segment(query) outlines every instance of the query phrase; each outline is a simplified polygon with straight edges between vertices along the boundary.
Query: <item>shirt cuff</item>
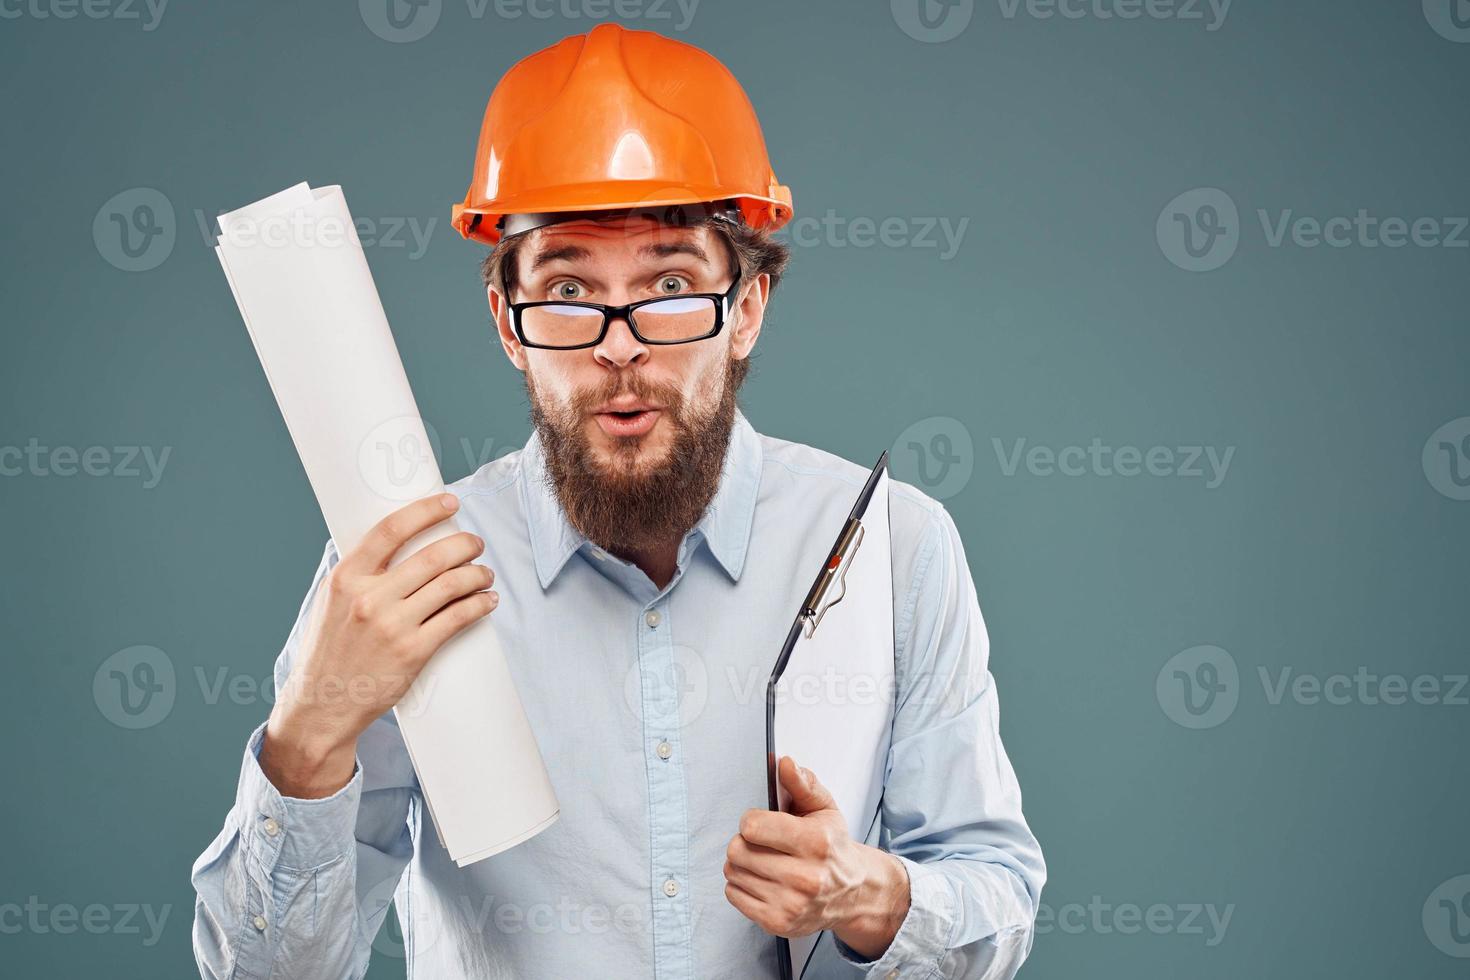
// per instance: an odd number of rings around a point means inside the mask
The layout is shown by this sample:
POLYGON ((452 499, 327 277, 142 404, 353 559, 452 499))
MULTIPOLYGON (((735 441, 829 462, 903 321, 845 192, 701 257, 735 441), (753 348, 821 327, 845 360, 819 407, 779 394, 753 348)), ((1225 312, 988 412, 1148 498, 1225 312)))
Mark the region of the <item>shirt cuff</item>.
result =
POLYGON ((834 944, 840 956, 852 964, 865 968, 865 976, 871 980, 926 980, 940 975, 940 964, 948 949, 948 942, 957 921, 954 893, 948 878, 938 869, 896 855, 908 874, 910 893, 909 910, 887 950, 876 960, 866 959, 844 943, 833 933, 834 944))
POLYGON ((348 784, 331 796, 319 799, 301 799, 283 796, 263 773, 258 757, 266 725, 262 725, 251 734, 244 756, 235 805, 243 847, 267 873, 277 868, 293 871, 305 871, 332 863, 355 851, 355 829, 362 784, 362 767, 355 757, 353 775, 348 784))

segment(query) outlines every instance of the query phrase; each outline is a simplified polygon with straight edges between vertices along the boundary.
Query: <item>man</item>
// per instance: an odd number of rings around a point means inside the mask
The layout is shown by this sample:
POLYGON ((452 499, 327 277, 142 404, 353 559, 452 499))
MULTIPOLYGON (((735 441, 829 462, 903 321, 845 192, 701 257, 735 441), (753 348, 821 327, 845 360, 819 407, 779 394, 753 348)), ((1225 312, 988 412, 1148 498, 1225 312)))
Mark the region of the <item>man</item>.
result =
POLYGON ((1000 739, 986 635, 957 531, 943 508, 911 487, 894 483, 890 502, 896 690, 880 820, 869 841, 853 841, 819 774, 779 761, 793 813, 765 811, 764 682, 794 609, 866 475, 864 468, 807 447, 756 434, 735 401, 788 253, 769 233, 790 218, 790 195, 772 175, 755 114, 735 79, 710 55, 681 43, 607 24, 523 60, 497 85, 485 117, 474 187, 454 218, 462 233, 495 246, 483 269, 503 351, 525 378, 535 431, 523 450, 488 464, 441 496, 403 506, 344 556, 330 544, 276 667, 277 703, 246 749, 235 803, 220 834, 196 864, 195 952, 202 972, 211 977, 360 977, 391 898, 396 898, 412 975, 428 977, 772 977, 777 969, 775 937, 825 931, 805 977, 1012 977, 1029 951, 1045 869, 1000 739), (461 869, 437 841, 390 708, 446 638, 492 613, 562 807, 558 822, 526 842, 461 869), (464 529, 387 568, 400 546, 453 512, 464 529), (321 697, 331 685, 371 693, 372 697, 321 697))

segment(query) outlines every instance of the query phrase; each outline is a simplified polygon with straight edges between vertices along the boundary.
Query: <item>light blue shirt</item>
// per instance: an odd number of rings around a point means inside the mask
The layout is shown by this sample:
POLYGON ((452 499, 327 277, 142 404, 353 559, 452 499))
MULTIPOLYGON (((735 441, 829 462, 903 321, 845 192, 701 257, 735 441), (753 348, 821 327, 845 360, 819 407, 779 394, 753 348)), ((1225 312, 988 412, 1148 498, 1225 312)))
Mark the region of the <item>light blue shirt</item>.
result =
MULTIPOLYGON (((426 978, 777 977, 776 941, 726 901, 722 865, 743 811, 765 806, 765 682, 798 605, 867 475, 867 469, 813 448, 757 434, 738 414, 716 497, 678 549, 676 574, 662 590, 634 565, 612 557, 573 531, 547 483, 539 438, 455 484, 461 527, 483 536, 502 602, 492 615, 560 802, 560 819, 533 839, 465 868, 456 867, 435 835, 392 713, 376 721, 358 742, 357 770, 345 789, 321 801, 284 798, 256 764, 263 725, 248 741, 235 800, 222 830, 192 868, 197 897, 193 947, 207 977, 360 977, 395 896, 410 976, 426 978)), ((1045 869, 1039 846, 1023 819, 1020 790, 998 733, 998 704, 984 625, 956 527, 942 506, 909 485, 891 485, 896 701, 879 825, 868 842, 898 855, 910 878, 911 907, 888 951, 869 962, 825 933, 805 974, 809 978, 1011 978, 1029 951, 1045 869)), ((338 558, 331 542, 274 671, 278 690, 291 669, 318 585, 338 558)))

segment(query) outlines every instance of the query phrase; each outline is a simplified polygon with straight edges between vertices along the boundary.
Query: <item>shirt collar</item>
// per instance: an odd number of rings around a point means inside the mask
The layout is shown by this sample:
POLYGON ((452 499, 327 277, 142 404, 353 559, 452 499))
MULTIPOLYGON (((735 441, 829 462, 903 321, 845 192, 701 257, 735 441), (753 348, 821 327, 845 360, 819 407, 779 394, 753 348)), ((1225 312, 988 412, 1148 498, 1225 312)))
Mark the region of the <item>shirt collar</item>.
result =
MULTIPOLYGON (((758 436, 742 412, 737 409, 717 491, 704 515, 690 534, 705 542, 714 557, 733 581, 738 581, 747 555, 762 467, 762 453, 758 436)), ((584 536, 572 528, 547 477, 543 444, 534 429, 521 453, 522 479, 520 485, 534 560, 542 589, 548 588, 578 548, 593 547, 584 536)))

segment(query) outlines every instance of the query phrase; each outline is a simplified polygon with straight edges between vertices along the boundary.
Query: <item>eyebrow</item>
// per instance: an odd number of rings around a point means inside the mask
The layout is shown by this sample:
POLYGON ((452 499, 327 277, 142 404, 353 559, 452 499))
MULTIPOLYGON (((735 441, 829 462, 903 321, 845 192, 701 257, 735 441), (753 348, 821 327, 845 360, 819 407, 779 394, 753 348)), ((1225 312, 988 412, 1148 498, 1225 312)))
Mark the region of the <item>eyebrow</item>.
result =
MULTIPOLYGON (((655 258, 664 258, 676 255, 687 255, 707 264, 710 260, 707 253, 694 242, 654 242, 644 245, 640 250, 640 256, 655 258)), ((556 261, 574 261, 590 258, 590 251, 580 246, 569 243, 540 250, 533 258, 530 271, 533 275, 539 268, 556 261)))
POLYGON ((580 246, 570 244, 542 249, 534 257, 530 271, 533 273, 543 266, 552 262, 560 260, 571 261, 590 257, 588 250, 580 246))
POLYGON ((710 261, 706 252, 695 243, 684 241, 675 242, 656 242, 647 244, 640 249, 640 255, 647 257, 662 258, 678 255, 687 255, 693 257, 706 264, 710 261))

